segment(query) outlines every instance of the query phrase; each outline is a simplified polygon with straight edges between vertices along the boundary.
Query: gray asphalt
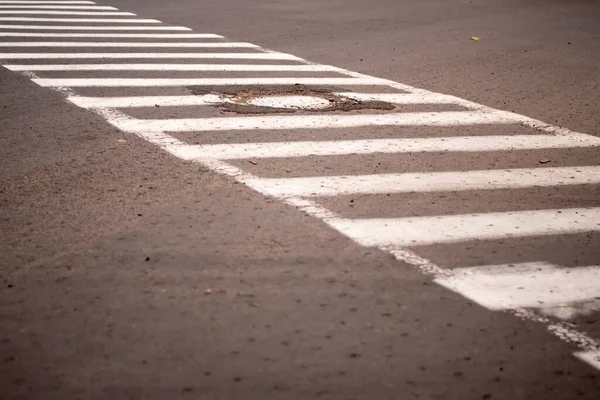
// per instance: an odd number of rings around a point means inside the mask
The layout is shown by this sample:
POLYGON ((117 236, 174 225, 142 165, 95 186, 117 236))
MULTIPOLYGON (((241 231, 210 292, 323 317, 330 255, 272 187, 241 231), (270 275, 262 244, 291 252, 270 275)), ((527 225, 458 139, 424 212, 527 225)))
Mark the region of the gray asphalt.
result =
MULTIPOLYGON (((141 139, 118 131, 97 115, 66 103, 62 94, 38 87, 26 77, 0 68, 0 269, 0 398, 5 399, 539 399, 599 399, 600 372, 572 357, 573 347, 550 335, 543 325, 521 321, 508 313, 490 311, 432 283, 430 277, 378 250, 361 247, 316 220, 229 179, 169 155, 141 139)), ((308 59, 452 95, 600 136, 600 1, 359 1, 171 0, 99 2, 200 32, 219 33, 234 41, 246 41, 308 59)), ((500 243, 476 243, 469 247, 438 245, 421 248, 419 253, 447 266, 468 266, 549 257, 566 266, 599 264, 599 234, 511 240, 500 243)), ((544 155, 563 165, 597 165, 600 161, 598 151, 579 149, 569 153, 509 152, 459 159, 444 156, 401 158, 409 169, 461 170, 492 162, 498 168, 535 167, 544 155)), ((354 217, 356 203, 371 211, 369 217, 444 214, 460 209, 469 200, 468 193, 445 203, 426 194, 323 199, 327 208, 354 217)), ((513 196, 498 192, 476 203, 467 212, 492 211, 496 204, 527 208, 598 206, 598 188, 524 190, 513 196)), ((243 168, 265 176, 309 175, 392 171, 395 161, 390 155, 381 168, 367 158, 348 156, 315 164, 314 160, 280 160, 243 168)), ((587 333, 600 340, 600 317, 593 315, 578 321, 587 333)), ((138 111, 143 118, 164 118, 165 110, 138 111)), ((250 139, 265 140, 265 133, 248 133, 250 139)))

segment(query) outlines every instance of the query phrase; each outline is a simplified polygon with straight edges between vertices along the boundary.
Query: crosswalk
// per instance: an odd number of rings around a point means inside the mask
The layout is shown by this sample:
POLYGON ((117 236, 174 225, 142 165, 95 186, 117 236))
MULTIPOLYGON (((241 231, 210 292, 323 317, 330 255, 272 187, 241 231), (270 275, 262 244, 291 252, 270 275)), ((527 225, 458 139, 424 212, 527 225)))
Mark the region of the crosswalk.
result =
POLYGON ((266 50, 252 43, 227 41, 216 33, 199 33, 89 1, 1 1, 0 9, 0 61, 7 70, 23 73, 38 85, 63 92, 71 103, 99 114, 117 128, 150 141, 177 157, 201 164, 308 213, 360 244, 379 248, 433 276, 435 282, 492 310, 502 310, 547 325, 549 332, 578 347, 575 356, 600 370, 600 341, 573 323, 578 317, 600 312, 600 159, 600 138, 544 123, 536 119, 333 66, 314 64, 290 54, 266 50), (490 252, 485 257, 498 263, 479 265, 473 258, 477 248, 490 252), (556 245, 582 256, 553 260, 556 245))

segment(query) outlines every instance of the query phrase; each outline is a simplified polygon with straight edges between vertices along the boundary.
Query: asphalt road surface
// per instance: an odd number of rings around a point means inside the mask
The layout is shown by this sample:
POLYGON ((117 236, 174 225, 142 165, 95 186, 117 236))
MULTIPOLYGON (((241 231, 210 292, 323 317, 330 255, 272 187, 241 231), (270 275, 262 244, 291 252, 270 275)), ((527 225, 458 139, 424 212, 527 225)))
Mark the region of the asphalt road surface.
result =
POLYGON ((0 1, 0 365, 0 399, 511 399, 600 399, 600 1, 478 0, 218 0, 4 1, 0 1))

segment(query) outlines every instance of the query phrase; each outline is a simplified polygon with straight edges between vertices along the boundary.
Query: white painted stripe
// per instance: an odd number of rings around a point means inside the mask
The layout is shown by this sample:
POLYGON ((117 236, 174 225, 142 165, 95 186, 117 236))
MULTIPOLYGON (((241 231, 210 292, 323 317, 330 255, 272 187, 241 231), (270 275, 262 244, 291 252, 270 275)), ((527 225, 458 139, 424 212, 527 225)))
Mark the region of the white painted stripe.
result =
MULTIPOLYGON (((218 71, 222 72, 229 71, 278 71, 309 72, 338 71, 336 67, 320 65, 291 65, 249 64, 49 64, 33 65, 29 64, 19 65, 2 65, 8 69, 14 71, 218 71)), ((172 101, 172 96, 148 96, 149 100, 144 97, 136 97, 137 101, 132 99, 127 100, 127 104, 133 104, 138 101, 144 102, 148 101, 154 104, 158 104, 164 101, 172 101)), ((197 105, 197 96, 176 96, 180 105, 185 105, 186 101, 197 105)), ((119 103, 119 98, 112 98, 119 103)), ((107 99, 98 98, 105 102, 107 99)))
POLYGON ((71 96, 67 99, 81 108, 118 108, 127 107, 182 106, 194 106, 216 104, 224 102, 218 95, 209 95, 198 96, 162 96, 118 97, 89 97, 71 96))
MULTIPOLYGON (((87 59, 143 59, 147 58, 154 59, 173 59, 177 58, 184 59, 243 59, 266 60, 287 60, 304 61, 292 55, 283 53, 137 53, 129 52, 127 53, 0 53, 0 59, 87 59)), ((59 84, 59 82, 46 82, 50 85, 55 84, 59 84)))
MULTIPOLYGON (((18 32, 0 32, 0 37, 21 37, 66 38, 145 38, 168 39, 174 38, 181 39, 187 38, 220 39, 224 37, 215 34, 197 33, 170 34, 156 33, 40 33, 18 32)), ((149 29, 156 29, 160 27, 137 27, 138 30, 149 29)), ((96 27, 90 27, 90 29, 100 29, 96 27)), ((171 43, 165 43, 165 45, 174 45, 171 43)), ((116 27, 112 29, 122 29, 117 27, 116 27)), ((253 45, 254 48, 259 46, 253 45)))
POLYGON ((36 22, 75 22, 98 23, 161 23, 161 21, 154 19, 128 19, 104 18, 100 19, 96 18, 56 18, 34 17, 0 17, 0 21, 6 21, 29 22, 29 21, 36 22))
POLYGON ((579 359, 585 362, 598 370, 600 370, 600 349, 596 350, 577 352, 573 354, 579 359))
POLYGON ((583 302, 579 302, 567 304, 561 304, 557 306, 547 307, 542 307, 538 311, 547 316, 564 320, 570 320, 578 316, 585 316, 600 311, 600 297, 583 302))
MULTIPOLYGON (((468 152, 522 150, 559 148, 594 147, 600 146, 600 138, 590 137, 575 141, 570 138, 554 135, 516 135, 512 136, 477 136, 400 139, 385 139, 330 141, 271 142, 261 143, 241 143, 189 146, 186 159, 203 158, 232 159, 249 158, 276 158, 341 155, 383 153, 447 152, 468 152)), ((117 101, 102 103, 100 97, 97 104, 112 104, 104 107, 138 107, 142 100, 121 103, 117 101)), ((178 105, 190 105, 197 96, 184 96, 178 105), (185 103, 190 100, 190 104, 185 103)), ((148 98, 145 104, 152 104, 152 98, 148 98)), ((87 104, 94 104, 94 100, 90 99, 87 104)), ((162 105, 161 101, 157 100, 154 104, 162 105)))
POLYGON ((361 101, 375 101, 386 102, 394 104, 458 104, 463 102, 464 100, 448 95, 433 93, 410 93, 406 94, 388 93, 367 93, 341 92, 343 93, 336 93, 341 96, 361 101))
POLYGON ((569 209, 558 209, 455 215, 433 216, 429 217, 358 219, 339 219, 328 223, 363 246, 379 246, 387 248, 462 242, 474 240, 489 240, 507 238, 547 235, 570 234, 593 231, 600 231, 600 208, 573 208, 569 209))
POLYGON ((0 4, 96 4, 95 2, 91 1, 80 1, 74 0, 70 1, 66 0, 62 1, 46 1, 24 0, 0 0, 0 4))
POLYGON ((71 1, 66 0, 62 1, 44 1, 24 0, 0 0, 0 4, 43 4, 41 5, 48 4, 96 4, 95 2, 91 1, 79 1, 75 0, 71 1))
POLYGON ((122 47, 145 48, 256 48, 259 47, 251 43, 237 42, 211 43, 202 43, 176 42, 172 43, 168 42, 0 42, 0 47, 82 47, 122 47))
MULTIPOLYGON (((343 128, 365 126, 454 126, 461 125, 517 123, 520 118, 510 113, 498 112, 466 112, 447 112, 405 113, 358 115, 300 115, 235 117, 157 120, 133 120, 121 129, 134 132, 145 130, 173 132, 196 131, 219 131, 242 130, 271 129, 304 129, 343 128)), ((69 86, 67 82, 63 82, 63 86, 69 86)), ((58 81, 53 83, 59 85, 58 81)))
POLYGON ((43 10, 47 9, 66 10, 117 10, 119 9, 111 6, 98 6, 94 5, 90 6, 76 5, 43 5, 0 5, 0 9, 24 9, 22 10, 30 9, 38 9, 43 10))
POLYGON ((136 14, 129 12, 97 11, 58 11, 36 10, 0 10, 0 14, 30 14, 53 15, 73 15, 106 16, 135 16, 136 14))
MULTIPOLYGON (((40 86, 61 87, 157 87, 188 86, 192 85, 205 86, 250 85, 293 85, 297 84, 310 85, 374 85, 381 81, 376 78, 369 79, 351 78, 113 78, 44 78, 32 80, 40 86)), ((253 56, 261 54, 272 54, 270 53, 260 53, 256 54, 250 54, 253 56)), ((221 121, 224 118, 217 118, 221 121)))
POLYGON ((263 178, 252 181, 252 187, 260 187, 262 191, 278 197, 295 196, 335 196, 353 194, 373 194, 419 192, 514 189, 532 187, 542 187, 568 185, 600 184, 600 166, 581 166, 583 167, 531 168, 496 170, 483 170, 456 172, 435 172, 361 175, 328 176, 290 178, 263 178))
POLYGON ((543 262, 532 262, 530 263, 497 265, 467 268, 454 269, 451 276, 435 278, 435 282, 453 291, 458 293, 489 309, 496 310, 501 310, 521 308, 551 308, 581 302, 592 301, 596 297, 600 296, 600 266, 593 266, 561 268, 555 265, 543 262))
MULTIPOLYGON (((101 31, 105 30, 112 31, 142 31, 146 30, 151 31, 191 31, 191 29, 183 26, 102 26, 100 25, 90 26, 56 25, 0 25, 0 29, 15 29, 38 30, 64 30, 101 31)), ((0 36, 31 37, 33 36, 21 33, 21 34, 10 35, 6 34, 11 32, 0 32, 0 36)), ((39 37, 58 37, 52 34, 46 33, 34 33, 34 35, 39 35, 39 37)), ((117 37, 128 37, 126 36, 118 35, 117 37)), ((221 37, 218 35, 213 35, 216 37, 221 37)))

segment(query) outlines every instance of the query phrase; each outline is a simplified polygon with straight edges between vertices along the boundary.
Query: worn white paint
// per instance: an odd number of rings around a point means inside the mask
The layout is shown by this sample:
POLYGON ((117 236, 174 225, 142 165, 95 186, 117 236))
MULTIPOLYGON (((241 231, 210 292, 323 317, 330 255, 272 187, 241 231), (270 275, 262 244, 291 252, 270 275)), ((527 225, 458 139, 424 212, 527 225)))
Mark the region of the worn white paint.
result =
MULTIPOLYGON (((143 38, 166 39, 220 39, 224 37, 215 34, 197 33, 170 34, 158 33, 41 33, 19 32, 0 32, 0 37, 20 37, 67 38, 143 38)), ((151 29, 155 29, 159 27, 137 27, 138 30, 151 29)), ((170 43, 166 42, 164 47, 174 46, 178 43, 170 43)), ((77 42, 82 48, 90 42, 77 42)), ((126 28, 113 27, 115 30, 124 29, 126 28)), ((97 27, 89 27, 89 29, 100 29, 97 27)), ((68 42, 50 42, 53 43, 70 43, 68 42)), ((258 47, 255 44, 250 47, 258 47)))
MULTIPOLYGON (((41 86, 78 87, 162 87, 185 86, 195 85, 202 86, 254 85, 292 85, 296 84, 313 85, 375 85, 379 81, 375 78, 369 80, 365 79, 349 78, 301 78, 291 77, 289 78, 120 78, 45 78, 35 79, 34 82, 41 86)), ((273 53, 235 53, 236 56, 248 54, 251 56, 266 56, 273 55, 273 53)), ((252 118, 247 118, 248 121, 252 123, 252 118)))
POLYGON ((222 99, 217 95, 209 95, 198 96, 166 96, 112 97, 92 97, 70 96, 68 100, 82 108, 114 108, 137 107, 147 107, 160 106, 164 107, 171 106, 198 106, 222 103, 222 99))
POLYGON ((576 317, 587 316, 600 311, 600 297, 594 299, 568 304, 561 304, 557 306, 546 307, 542 307, 538 310, 541 314, 555 318, 565 320, 570 320, 576 317))
POLYGON ((4 3, 0 3, 0 10, 5 9, 14 9, 25 10, 29 9, 46 10, 119 10, 116 8, 111 6, 81 5, 51 5, 45 3, 41 3, 36 5, 23 5, 21 4, 7 5, 4 3))
POLYGON ((264 192, 280 197, 293 196, 337 196, 353 194, 368 194, 478 190, 513 189, 536 187, 593 184, 600 184, 600 166, 583 166, 579 167, 550 167, 492 170, 451 171, 447 172, 427 172, 384 174, 329 176, 303 177, 293 178, 266 178, 258 179, 254 184, 263 188, 264 192))
MULTIPOLYGON (((553 135, 515 135, 513 136, 474 136, 400 139, 372 139, 354 140, 246 143, 203 145, 190 145, 186 154, 188 159, 203 158, 233 159, 248 158, 277 158, 319 156, 384 153, 454 152, 469 152, 568 148, 587 147, 600 147, 600 138, 590 136, 579 140, 553 135)), ((87 101, 88 106, 123 107, 134 107, 143 104, 152 104, 152 97, 130 101, 125 106, 115 98, 104 100, 100 98, 93 98, 87 101)), ((181 96, 180 105, 191 105, 199 96, 181 96)), ((154 104, 163 104, 159 97, 154 104)))
POLYGON ((598 370, 600 370, 600 349, 594 349, 596 350, 592 350, 577 352, 575 352, 574 355, 581 360, 587 363, 591 366, 598 370))
POLYGON ((590 266, 563 268, 544 262, 529 262, 529 263, 497 265, 454 269, 452 276, 435 278, 435 282, 449 289, 458 293, 489 309, 498 310, 521 308, 542 308, 566 306, 573 303, 589 301, 600 296, 600 266, 590 266))
POLYGON ((43 5, 50 4, 97 4, 92 1, 80 1, 74 0, 70 1, 66 0, 60 1, 45 1, 25 0, 0 0, 0 4, 39 4, 43 5))
POLYGON ((50 4, 97 4, 92 1, 81 1, 73 0, 71 1, 67 0, 51 1, 53 0, 47 1, 25 0, 0 0, 0 4, 39 4, 43 5, 50 4))
POLYGON ((0 42, 0 47, 50 47, 54 48, 67 47, 77 47, 81 48, 98 47, 115 47, 138 48, 256 48, 259 47, 250 43, 238 42, 201 42, 197 43, 185 42, 101 42, 0 42))
POLYGON ((154 19, 135 19, 127 18, 129 19, 121 18, 57 18, 35 17, 0 17, 0 21, 30 22, 74 22, 97 23, 161 23, 161 21, 154 19))
MULTIPOLYGON (((171 64, 167 63, 155 64, 127 64, 24 64, 20 65, 8 64, 4 65, 5 68, 14 71, 128 71, 203 71, 226 72, 254 71, 255 72, 271 72, 275 71, 280 72, 319 72, 328 71, 332 72, 336 71, 335 67, 314 65, 284 65, 262 64, 171 64)), ((171 96, 145 96, 136 98, 145 103, 147 98, 156 103, 161 103, 161 99, 165 98, 169 101, 171 96)), ((188 101, 192 101, 199 96, 177 96, 182 104, 188 101)))
POLYGON ((341 219, 329 223, 338 230, 364 246, 401 247, 462 242, 476 240, 489 240, 516 237, 538 236, 600 231, 600 208, 570 208, 564 209, 534 210, 488 213, 400 218, 341 219))
POLYGON ((0 10, 0 14, 19 14, 23 15, 27 14, 50 15, 75 15, 98 16, 135 16, 136 14, 129 12, 97 11, 60 11, 38 10, 0 10))
MULTIPOLYGON (((331 114, 327 115, 308 115, 258 116, 218 118, 210 118, 155 120, 134 120, 127 128, 134 132, 146 130, 174 132, 197 131, 221 131, 270 129, 274 130, 283 129, 301 129, 344 128, 364 126, 452 126, 482 124, 497 124, 518 123, 519 118, 509 113, 500 112, 492 113, 470 112, 426 112, 422 113, 407 113, 344 115, 331 114)), ((244 84, 275 84, 277 77, 269 80, 250 79, 246 80, 221 80, 221 84, 239 85, 244 84)), ((34 81, 43 86, 71 86, 69 80, 51 80, 39 79, 34 81)), ((181 79, 181 84, 194 85, 199 85, 202 80, 195 80, 188 83, 181 79)), ((140 86, 150 86, 151 82, 144 82, 140 80, 140 86)), ((219 84, 205 79, 204 85, 219 84)), ((76 80, 86 86, 96 86, 92 84, 85 84, 84 80, 76 80)), ((281 85, 291 80, 281 80, 281 85)), ((302 81, 296 78, 295 82, 302 81)), ((333 77, 326 80, 331 81, 333 77)))
POLYGON ((377 101, 395 104, 462 104, 464 100, 452 96, 434 93, 405 93, 401 94, 395 93, 367 93, 345 92, 338 92, 337 95, 360 101, 377 101))
MULTIPOLYGON (((29 59, 177 59, 243 59, 266 60, 289 60, 300 61, 302 60, 292 55, 281 53, 139 53, 133 52, 111 53, 105 53, 0 53, 0 60, 29 59)), ((62 83, 57 80, 37 79, 40 81, 45 82, 47 86, 51 86, 60 87, 62 83)), ((63 80, 62 84, 72 80, 63 80)), ((80 80, 76 80, 73 82, 81 81, 85 81, 85 79, 80 80)))
MULTIPOLYGON (((99 25, 85 26, 63 25, 36 25, 32 24, 26 25, 6 24, 8 25, 0 25, 0 29, 14 29, 37 30, 57 30, 66 31, 70 30, 79 31, 191 31, 191 29, 183 26, 158 26, 154 25, 148 26, 105 26, 99 25)), ((0 32, 0 36, 33 37, 29 35, 24 35, 23 33, 16 35, 8 35, 8 33, 16 33, 14 32, 0 32)), ((36 37, 57 37, 47 33, 35 33, 36 37)), ((119 34, 113 37, 127 37, 119 34)), ((63 33, 60 37, 65 37, 63 33)), ((217 37, 221 36, 215 35, 217 37)))

